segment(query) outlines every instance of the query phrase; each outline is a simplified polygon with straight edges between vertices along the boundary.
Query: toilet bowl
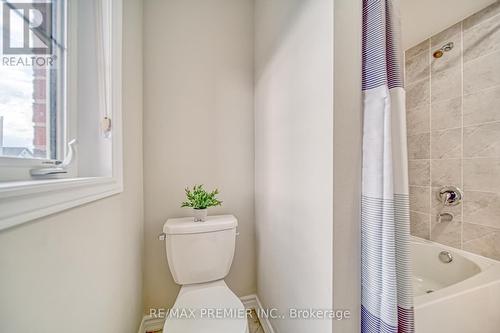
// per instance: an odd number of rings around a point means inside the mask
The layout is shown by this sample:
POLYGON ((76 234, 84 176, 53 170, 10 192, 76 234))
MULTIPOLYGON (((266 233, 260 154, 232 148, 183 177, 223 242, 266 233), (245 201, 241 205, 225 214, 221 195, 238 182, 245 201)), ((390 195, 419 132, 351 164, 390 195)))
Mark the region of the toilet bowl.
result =
POLYGON ((247 333, 248 331, 245 309, 238 297, 229 289, 223 280, 201 284, 183 286, 165 323, 164 328, 164 333, 186 333, 190 332, 209 333, 247 333), (181 310, 187 310, 183 315, 181 310))
POLYGON ((164 226, 165 241, 168 263, 172 275, 176 283, 182 286, 174 305, 168 314, 164 326, 164 333, 248 333, 248 327, 245 308, 240 300, 230 289, 223 280, 229 272, 234 256, 236 237, 237 220, 233 215, 208 216, 205 222, 194 222, 192 218, 185 218, 169 219, 164 226))

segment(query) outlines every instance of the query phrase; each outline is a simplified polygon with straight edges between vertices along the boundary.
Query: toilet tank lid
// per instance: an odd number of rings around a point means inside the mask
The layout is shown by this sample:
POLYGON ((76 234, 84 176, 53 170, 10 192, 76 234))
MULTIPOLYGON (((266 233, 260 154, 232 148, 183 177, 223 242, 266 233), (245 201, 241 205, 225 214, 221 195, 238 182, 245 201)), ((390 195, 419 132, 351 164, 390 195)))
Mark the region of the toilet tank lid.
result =
POLYGON ((235 216, 231 215, 219 215, 217 216, 208 216, 205 222, 194 222, 193 217, 177 218, 172 219, 168 219, 164 225, 163 232, 168 235, 183 234, 205 233, 210 232, 220 231, 229 229, 233 229, 237 227, 237 220, 235 216))

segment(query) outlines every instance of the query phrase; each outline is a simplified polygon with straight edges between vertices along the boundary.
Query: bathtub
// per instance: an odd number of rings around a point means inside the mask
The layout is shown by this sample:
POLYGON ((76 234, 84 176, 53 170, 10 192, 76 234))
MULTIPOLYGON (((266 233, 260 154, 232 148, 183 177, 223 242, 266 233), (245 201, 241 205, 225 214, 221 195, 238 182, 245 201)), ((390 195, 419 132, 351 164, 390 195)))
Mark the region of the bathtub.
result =
POLYGON ((417 238, 412 238, 412 259, 416 333, 500 333, 500 262, 439 244, 417 238), (449 251, 454 259, 449 263, 443 263, 439 258, 440 251, 449 251))

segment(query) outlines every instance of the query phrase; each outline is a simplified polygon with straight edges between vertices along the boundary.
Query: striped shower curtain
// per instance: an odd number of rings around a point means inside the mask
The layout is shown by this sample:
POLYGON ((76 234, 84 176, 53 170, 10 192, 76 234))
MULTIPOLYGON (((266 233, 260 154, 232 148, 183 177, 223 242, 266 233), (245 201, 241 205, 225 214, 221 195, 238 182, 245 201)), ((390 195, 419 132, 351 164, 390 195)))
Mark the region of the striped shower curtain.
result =
POLYGON ((411 278, 410 255, 409 207, 407 165, 405 102, 405 95, 403 77, 403 60, 401 44, 398 0, 363 0, 363 87, 364 109, 363 154, 362 223, 362 309, 361 328, 363 333, 401 333, 414 332, 412 283, 411 278))

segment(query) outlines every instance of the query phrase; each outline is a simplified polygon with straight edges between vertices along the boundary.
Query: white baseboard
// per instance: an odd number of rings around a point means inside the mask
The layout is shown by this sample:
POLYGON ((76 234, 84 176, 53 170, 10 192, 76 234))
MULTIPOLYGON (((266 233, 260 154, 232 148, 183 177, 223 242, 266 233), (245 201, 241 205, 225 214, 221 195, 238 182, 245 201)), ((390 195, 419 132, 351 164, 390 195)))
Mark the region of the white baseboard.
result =
MULTIPOLYGON (((149 315, 145 315, 142 320, 138 333, 143 333, 160 330, 163 328, 165 319, 153 317, 149 315)), ((249 295, 239 298, 242 302, 246 309, 250 309, 261 310, 256 312, 258 313, 256 314, 263 313, 263 308, 257 295, 249 295)), ((259 320, 263 329, 265 333, 275 333, 269 321, 269 319, 261 316, 259 316, 259 320)))
POLYGON ((260 310, 261 311, 257 311, 258 317, 259 315, 259 320, 264 331, 264 333, 275 333, 275 332, 270 323, 269 318, 261 316, 261 314, 265 312, 259 299, 257 295, 253 294, 254 295, 250 295, 242 297, 240 299, 245 307, 245 308, 250 309, 252 308, 256 310, 260 310))
POLYGON ((153 317, 149 315, 145 315, 142 320, 138 333, 142 333, 151 332, 157 331, 163 329, 165 319, 163 318, 159 318, 153 317))
POLYGON ((248 295, 246 296, 240 297, 240 299, 246 309, 258 309, 257 296, 254 294, 250 295, 248 295))

